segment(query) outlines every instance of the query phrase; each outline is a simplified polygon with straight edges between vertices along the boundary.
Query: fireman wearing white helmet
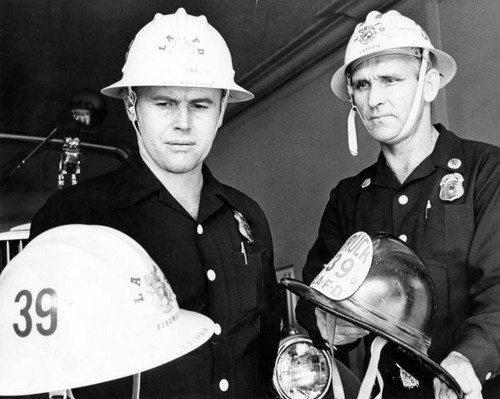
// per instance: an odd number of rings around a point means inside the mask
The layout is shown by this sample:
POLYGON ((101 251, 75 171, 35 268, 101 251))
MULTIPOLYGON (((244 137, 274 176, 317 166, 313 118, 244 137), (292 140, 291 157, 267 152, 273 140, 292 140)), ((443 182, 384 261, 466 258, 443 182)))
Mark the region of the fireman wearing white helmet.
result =
MULTIPOLYGON (((217 181, 204 163, 222 121, 226 103, 251 99, 253 95, 235 83, 231 56, 225 41, 203 16, 191 16, 182 7, 174 14, 158 15, 138 32, 128 51, 121 80, 101 90, 103 94, 124 100, 127 114, 134 127, 139 148, 118 170, 58 192, 35 216, 32 222, 32 237, 54 226, 73 223, 105 225, 124 232, 141 244, 159 266, 171 285, 180 307, 206 315, 215 322, 215 333, 207 343, 179 359, 141 374, 141 398, 245 398, 268 397, 272 388, 272 372, 279 342, 281 305, 274 269, 272 240, 266 217, 257 203, 241 192, 217 181)), ((95 397, 120 398, 129 396, 131 380, 127 379, 81 389, 79 399, 95 397)))
MULTIPOLYGON (((395 11, 383 13, 371 11, 365 21, 357 25, 346 49, 344 64, 334 73, 331 83, 332 91, 341 99, 352 102, 348 122, 349 149, 354 156, 358 153, 354 117, 359 116, 371 136, 380 143, 381 151, 377 161, 356 176, 340 181, 332 191, 322 218, 317 239, 310 251, 303 272, 303 279, 308 285, 338 251, 346 239, 356 231, 384 231, 399 237, 415 250, 430 270, 438 294, 439 320, 428 355, 453 376, 460 385, 467 399, 499 397, 500 381, 493 379, 500 371, 500 269, 497 264, 500 256, 500 161, 500 149, 492 145, 462 139, 439 124, 433 125, 431 121, 431 104, 441 88, 450 82, 456 71, 456 64, 451 56, 434 48, 427 34, 417 23, 395 11)), ((387 353, 381 363, 381 371, 385 376, 384 398, 423 397, 453 398, 457 395, 444 384, 421 371, 421 364, 403 371, 387 353)), ((335 327, 335 343, 340 345, 352 342, 368 333, 338 319, 336 329, 334 319, 300 299, 297 309, 297 318, 319 345, 328 337, 328 330, 335 327)))

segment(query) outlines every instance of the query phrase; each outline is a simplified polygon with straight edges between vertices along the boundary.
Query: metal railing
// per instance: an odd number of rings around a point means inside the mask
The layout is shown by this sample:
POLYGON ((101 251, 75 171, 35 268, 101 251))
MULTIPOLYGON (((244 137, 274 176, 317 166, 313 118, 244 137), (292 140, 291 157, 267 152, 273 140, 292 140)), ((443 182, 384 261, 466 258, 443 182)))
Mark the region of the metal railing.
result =
POLYGON ((12 259, 20 252, 21 252, 26 244, 29 237, 30 229, 30 223, 18 226, 17 226, 8 231, 0 233, 0 273, 10 261, 12 259))

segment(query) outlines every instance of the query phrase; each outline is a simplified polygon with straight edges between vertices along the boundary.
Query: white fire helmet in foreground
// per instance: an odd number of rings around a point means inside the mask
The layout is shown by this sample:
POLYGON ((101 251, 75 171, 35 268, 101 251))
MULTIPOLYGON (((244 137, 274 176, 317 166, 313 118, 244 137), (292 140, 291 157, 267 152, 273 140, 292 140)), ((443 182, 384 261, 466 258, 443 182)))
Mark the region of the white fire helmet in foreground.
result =
MULTIPOLYGON (((283 279, 282 284, 292 292, 306 299, 316 306, 325 311, 352 323, 375 334, 379 355, 383 339, 397 346, 393 354, 403 361, 413 358, 434 376, 440 379, 456 392, 458 398, 463 398, 464 394, 456 380, 441 366, 428 357, 427 353, 437 318, 437 298, 434 285, 428 270, 416 254, 405 243, 386 233, 375 233, 371 235, 360 231, 350 236, 340 250, 318 275, 310 285, 291 279, 283 279)), ((373 367, 368 367, 361 389, 371 393, 372 386, 370 379, 374 375, 371 370, 377 371, 377 364, 373 362, 373 367)), ((372 360, 374 354, 372 344, 372 360)))
POLYGON ((92 225, 66 225, 49 230, 37 237, 9 263, 0 276, 0 395, 25 395, 58 391, 99 383, 135 374, 161 365, 184 355, 206 342, 213 333, 213 322, 207 317, 197 313, 180 309, 170 286, 160 269, 141 246, 127 235, 108 227, 92 225))

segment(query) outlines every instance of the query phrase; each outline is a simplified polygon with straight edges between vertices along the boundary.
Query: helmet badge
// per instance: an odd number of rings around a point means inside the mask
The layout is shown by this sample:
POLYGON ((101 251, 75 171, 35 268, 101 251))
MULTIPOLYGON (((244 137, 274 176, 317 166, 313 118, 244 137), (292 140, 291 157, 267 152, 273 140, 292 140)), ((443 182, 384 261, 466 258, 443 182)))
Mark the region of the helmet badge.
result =
POLYGON ((360 43, 365 45, 367 44, 375 38, 377 34, 377 30, 375 26, 373 25, 367 25, 363 27, 358 31, 359 35, 358 38, 360 43))
POLYGON ((146 294, 154 305, 164 313, 167 314, 172 311, 175 302, 175 295, 163 276, 163 274, 156 264, 152 263, 152 270, 147 274, 142 277, 144 278, 131 277, 130 282, 140 287, 144 284, 144 290, 138 293, 136 298, 134 298, 134 302, 136 303, 145 301, 144 295, 146 294))

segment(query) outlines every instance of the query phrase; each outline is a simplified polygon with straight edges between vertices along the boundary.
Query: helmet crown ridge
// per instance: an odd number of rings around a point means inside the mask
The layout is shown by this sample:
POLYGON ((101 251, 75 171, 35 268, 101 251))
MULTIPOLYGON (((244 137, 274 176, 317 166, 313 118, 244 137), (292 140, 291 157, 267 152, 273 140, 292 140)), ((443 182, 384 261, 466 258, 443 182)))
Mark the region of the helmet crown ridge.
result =
POLYGON ((340 98, 346 100, 350 99, 347 86, 346 71, 355 63, 359 63, 368 58, 389 53, 419 55, 414 49, 425 49, 429 50, 433 67, 437 69, 441 76, 440 87, 444 87, 454 76, 457 68, 454 59, 444 52, 435 48, 426 32, 418 23, 394 10, 383 13, 372 11, 367 15, 366 20, 357 25, 349 41, 345 52, 344 63, 334 74, 331 81, 331 87, 334 93, 340 98))
POLYGON ((252 94, 235 83, 234 78, 235 74, 229 49, 224 39, 216 29, 209 24, 205 16, 191 16, 183 8, 179 8, 175 14, 164 15, 159 13, 137 33, 128 50, 122 71, 123 75, 121 80, 105 88, 101 92, 106 95, 120 99, 124 88, 139 86, 171 86, 213 88, 225 90, 229 90, 228 102, 244 101, 254 98, 252 94))

